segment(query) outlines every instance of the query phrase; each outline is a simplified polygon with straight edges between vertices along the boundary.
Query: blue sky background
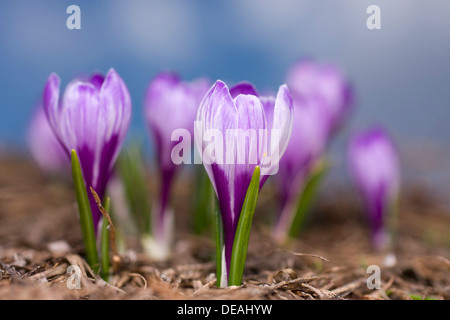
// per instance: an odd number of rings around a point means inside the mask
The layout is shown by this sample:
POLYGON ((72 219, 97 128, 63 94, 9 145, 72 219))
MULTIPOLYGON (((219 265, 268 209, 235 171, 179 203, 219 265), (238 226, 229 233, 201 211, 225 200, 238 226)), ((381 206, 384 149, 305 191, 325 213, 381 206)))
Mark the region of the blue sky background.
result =
POLYGON ((325 61, 337 63, 345 72, 354 85, 357 98, 357 109, 348 126, 333 146, 337 161, 342 161, 343 146, 350 132, 375 124, 382 124, 392 133, 405 155, 405 167, 423 174, 431 167, 440 169, 435 178, 449 182, 450 133, 450 1, 388 0, 367 1, 363 0, 272 0, 237 0, 217 1, 195 0, 101 0, 91 1, 69 0, 0 0, 0 145, 25 146, 24 139, 30 115, 50 72, 59 73, 64 87, 76 74, 98 71, 106 72, 111 66, 116 69, 128 85, 133 101, 133 120, 130 135, 148 139, 142 115, 142 102, 146 86, 155 74, 164 69, 177 70, 186 80, 201 76, 233 82, 244 80, 252 81, 260 90, 274 90, 283 82, 289 66, 300 57, 312 57, 325 61), (66 25, 66 8, 72 4, 80 5, 82 17, 82 30, 67 30, 66 25), (381 7, 381 30, 370 31, 366 27, 366 7, 375 3, 381 7))

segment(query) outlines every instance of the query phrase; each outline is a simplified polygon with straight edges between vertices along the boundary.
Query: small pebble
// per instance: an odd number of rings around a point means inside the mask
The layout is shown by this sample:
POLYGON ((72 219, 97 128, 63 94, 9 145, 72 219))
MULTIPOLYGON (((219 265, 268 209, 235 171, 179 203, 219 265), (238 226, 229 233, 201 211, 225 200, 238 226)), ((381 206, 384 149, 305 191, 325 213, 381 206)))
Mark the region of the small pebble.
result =
POLYGON ((48 244, 48 250, 54 254, 59 255, 69 253, 71 250, 71 248, 69 244, 64 240, 57 240, 59 241, 55 241, 48 244))

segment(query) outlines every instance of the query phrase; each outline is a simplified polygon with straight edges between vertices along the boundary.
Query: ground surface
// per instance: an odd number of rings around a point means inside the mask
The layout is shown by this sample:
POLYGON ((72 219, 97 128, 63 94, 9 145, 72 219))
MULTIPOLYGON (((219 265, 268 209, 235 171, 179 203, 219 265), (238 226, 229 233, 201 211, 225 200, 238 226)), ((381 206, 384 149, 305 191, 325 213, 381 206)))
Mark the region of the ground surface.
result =
POLYGON ((418 188, 406 187, 401 200, 397 243, 393 251, 397 261, 394 266, 385 266, 387 253, 374 253, 371 249, 364 224, 349 190, 334 189, 332 194, 324 194, 310 218, 302 236, 285 248, 276 247, 270 240, 267 221, 273 208, 269 185, 260 197, 250 241, 243 286, 221 289, 215 288, 214 244, 208 236, 192 236, 189 227, 189 216, 185 204, 189 199, 188 188, 179 187, 175 190, 177 231, 172 257, 165 263, 156 263, 140 253, 139 248, 131 241, 129 250, 123 254, 121 265, 108 284, 93 277, 85 263, 73 192, 67 182, 44 179, 35 168, 23 159, 3 157, 0 161, 0 299, 402 299, 421 298, 450 299, 450 210, 418 188), (381 290, 371 290, 366 287, 367 265, 378 264, 381 268, 381 290), (67 289, 68 265, 79 265, 82 271, 81 289, 67 289))

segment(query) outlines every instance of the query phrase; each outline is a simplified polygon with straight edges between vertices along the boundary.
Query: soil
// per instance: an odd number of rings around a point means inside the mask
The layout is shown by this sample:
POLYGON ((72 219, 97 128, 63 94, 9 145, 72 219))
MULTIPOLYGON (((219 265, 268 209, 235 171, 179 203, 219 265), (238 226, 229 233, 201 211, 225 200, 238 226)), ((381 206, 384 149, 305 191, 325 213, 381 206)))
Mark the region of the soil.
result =
POLYGON ((251 236, 242 286, 220 289, 215 286, 215 245, 210 235, 196 236, 191 233, 190 214, 185 204, 189 202, 191 189, 187 174, 183 175, 174 191, 176 234, 172 255, 167 262, 154 262, 141 252, 135 238, 128 239, 128 248, 122 254, 119 266, 107 284, 91 272, 84 259, 81 233, 77 218, 74 194, 69 181, 45 178, 25 157, 3 156, 0 160, 0 299, 279 299, 283 300, 302 299, 450 299, 450 208, 442 204, 425 190, 415 186, 405 186, 400 201, 397 241, 391 252, 376 252, 371 248, 366 227, 352 191, 342 186, 327 187, 311 214, 301 235, 283 248, 275 245, 270 238, 270 221, 275 207, 270 183, 265 186, 259 200, 251 236), (378 265, 381 269, 381 289, 369 289, 365 280, 372 274, 366 273, 368 265, 378 265), (71 265, 78 265, 81 271, 81 289, 69 289, 67 283, 70 274, 66 269, 71 265))

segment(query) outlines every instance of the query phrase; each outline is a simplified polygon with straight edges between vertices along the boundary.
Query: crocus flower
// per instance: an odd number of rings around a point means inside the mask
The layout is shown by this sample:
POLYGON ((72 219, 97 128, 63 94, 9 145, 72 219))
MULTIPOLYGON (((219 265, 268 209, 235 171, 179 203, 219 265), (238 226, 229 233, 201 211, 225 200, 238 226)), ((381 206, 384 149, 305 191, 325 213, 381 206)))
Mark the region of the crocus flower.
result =
POLYGON ((319 161, 323 161, 327 147, 332 137, 343 124, 353 108, 353 97, 351 87, 338 68, 332 65, 322 65, 312 60, 301 60, 293 65, 290 69, 287 76, 287 83, 290 89, 294 103, 294 121, 291 139, 280 165, 280 170, 277 181, 281 207, 275 226, 273 235, 275 240, 282 243, 286 238, 296 213, 298 200, 304 190, 306 184, 316 168, 319 161))
POLYGON ((27 143, 32 156, 35 162, 42 172, 51 175, 69 173, 68 159, 65 151, 58 140, 49 124, 43 108, 41 104, 39 104, 32 117, 28 131, 27 138, 27 143))
POLYGON ((307 101, 300 103, 294 99, 294 118, 291 138, 284 155, 280 162, 279 172, 276 180, 278 192, 280 199, 281 209, 278 214, 273 235, 276 241, 283 243, 293 220, 299 195, 302 193, 305 182, 317 162, 323 157, 327 143, 328 129, 327 115, 322 107, 315 102, 311 101, 307 101))
MULTIPOLYGON (((110 69, 105 77, 98 74, 92 76, 89 81, 78 79, 73 80, 67 87, 60 101, 60 78, 55 74, 51 74, 44 88, 43 103, 48 120, 55 134, 69 155, 72 148, 77 152, 80 162, 87 189, 91 187, 96 191, 100 198, 103 198, 115 162, 128 129, 131 117, 131 100, 127 87, 115 70, 110 69)), ((88 192, 91 205, 95 232, 96 232, 101 215, 92 195, 88 192)))
MULTIPOLYGON (((279 157, 281 157, 288 143, 292 127, 292 116, 293 110, 291 97, 286 84, 280 87, 276 98, 258 97, 255 89, 247 83, 242 83, 230 90, 224 82, 218 80, 210 89, 203 100, 198 111, 197 118, 200 134, 196 130, 196 142, 203 161, 204 166, 215 190, 220 208, 224 231, 223 266, 221 285, 226 285, 229 271, 233 244, 235 238, 236 230, 246 193, 256 166, 264 167, 264 160, 267 156, 266 137, 271 130, 277 129, 279 140, 278 146, 279 157), (240 158, 239 150, 246 155, 244 161, 240 158), (244 136, 235 136, 235 132, 240 130, 244 136), (209 140, 214 140, 214 148, 211 148, 209 140), (264 106, 269 109, 267 118, 264 106), (224 143, 216 143, 220 140, 224 143), (252 136, 252 131, 256 133, 252 136)), ((279 163, 272 163, 268 167, 267 175, 271 173, 271 168, 279 163)), ((267 177, 261 176, 260 189, 267 177)))
POLYGON ((306 101, 311 101, 323 107, 327 114, 330 135, 335 133, 343 124, 353 109, 353 92, 351 86, 340 70, 336 66, 329 64, 320 64, 312 60, 300 60, 291 67, 287 75, 287 83, 291 91, 293 98, 296 103, 303 103, 306 101))
POLYGON ((372 232, 372 242, 375 248, 379 249, 384 247, 387 243, 389 239, 385 228, 396 202, 399 193, 400 183, 400 169, 398 152, 389 135, 381 127, 376 127, 369 130, 354 135, 351 139, 348 148, 347 158, 350 174, 362 197, 369 224, 372 232))
POLYGON ((144 113, 150 131, 153 136, 156 149, 157 163, 160 171, 161 191, 159 201, 154 218, 154 225, 153 235, 156 242, 163 246, 167 246, 170 239, 170 229, 172 214, 169 205, 170 192, 177 166, 172 159, 172 149, 179 141, 172 141, 172 135, 175 130, 180 129, 187 130, 191 136, 193 135, 195 118, 201 101, 208 89, 210 84, 206 79, 200 79, 190 82, 184 82, 176 75, 172 73, 164 72, 158 75, 149 85, 146 95, 144 113))

